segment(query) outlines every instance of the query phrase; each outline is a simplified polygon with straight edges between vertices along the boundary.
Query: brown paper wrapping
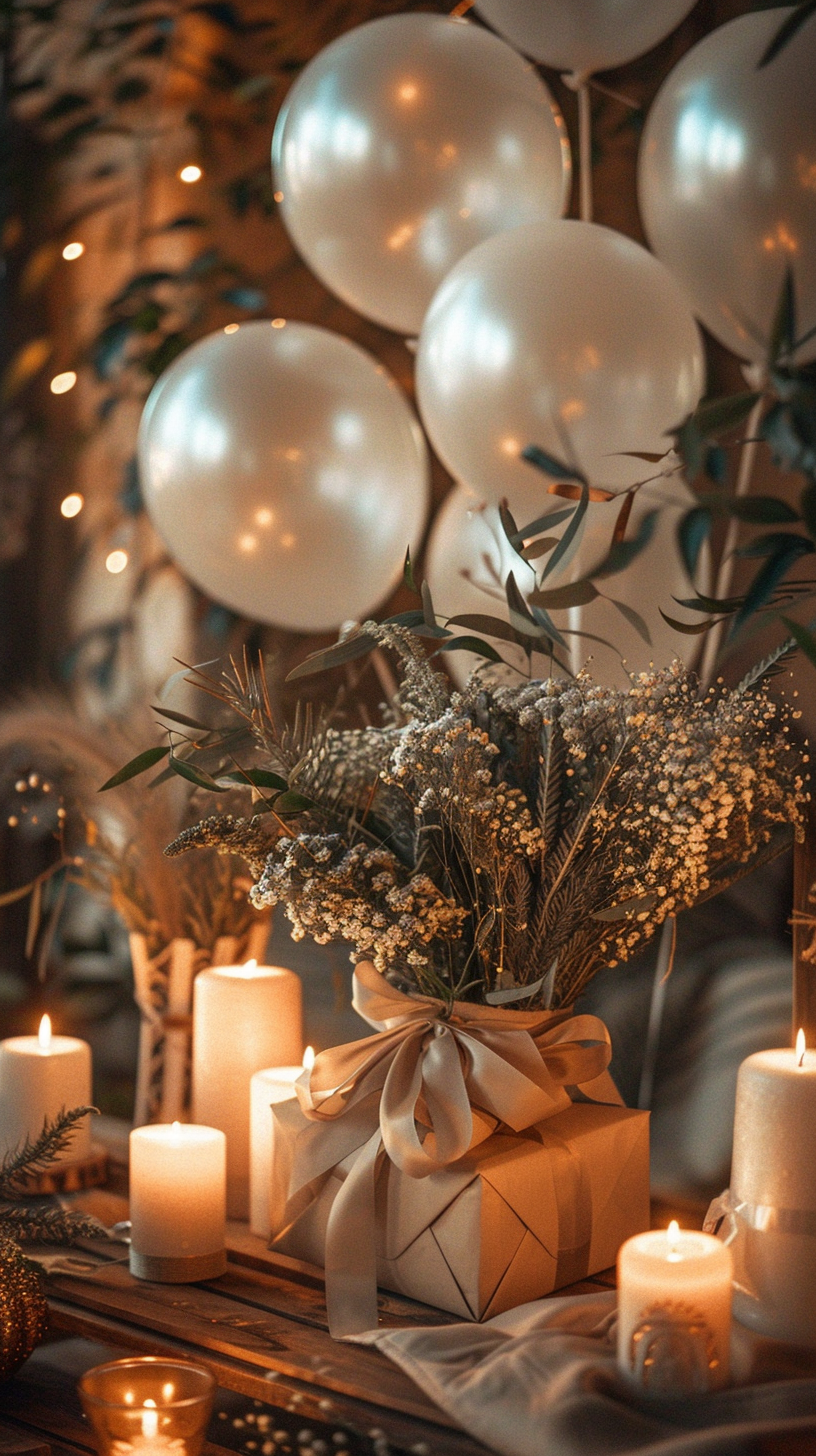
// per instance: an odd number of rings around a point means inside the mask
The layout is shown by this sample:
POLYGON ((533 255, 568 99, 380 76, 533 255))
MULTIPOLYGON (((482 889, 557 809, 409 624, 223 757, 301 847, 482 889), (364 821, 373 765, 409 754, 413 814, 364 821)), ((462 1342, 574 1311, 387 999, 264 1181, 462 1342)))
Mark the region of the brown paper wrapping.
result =
MULTIPOLYGON (((649 1168, 648 1113, 593 1103, 577 1103, 520 1133, 500 1131, 486 1138, 455 1163, 422 1179, 410 1177, 384 1158, 376 1177, 377 1278, 380 1285, 468 1319, 483 1320, 613 1265, 621 1242, 649 1227, 649 1168)), ((352 1152, 329 1172, 305 1209, 274 1244, 278 1250, 323 1266, 329 1211, 358 1154, 352 1152)))

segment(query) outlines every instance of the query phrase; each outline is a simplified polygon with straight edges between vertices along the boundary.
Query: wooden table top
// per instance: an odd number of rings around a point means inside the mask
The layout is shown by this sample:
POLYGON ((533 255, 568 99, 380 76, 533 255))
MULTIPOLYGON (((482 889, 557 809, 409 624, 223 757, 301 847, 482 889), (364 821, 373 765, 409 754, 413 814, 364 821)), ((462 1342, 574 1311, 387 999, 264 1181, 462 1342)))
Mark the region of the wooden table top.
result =
MULTIPOLYGON (((53 1337, 0 1392, 0 1454, 5 1441, 47 1442, 55 1456, 92 1451, 89 1429, 82 1416, 76 1391, 77 1376, 92 1365, 128 1354, 168 1355, 208 1365, 218 1380, 219 1392, 210 1432, 209 1456, 233 1450, 260 1456, 385 1456, 389 1448, 425 1456, 443 1451, 454 1456, 484 1456, 484 1448, 463 1432, 403 1373, 376 1349, 337 1342, 329 1336, 322 1270, 271 1251, 241 1223, 228 1226, 228 1269, 224 1277, 194 1285, 164 1285, 137 1280, 130 1275, 124 1243, 86 1242, 73 1251, 42 1250, 50 1256, 46 1284, 53 1337)), ((382 1323, 399 1326, 456 1322, 455 1317, 382 1290, 378 1304, 382 1323)), ((71 1199, 110 1226, 127 1214, 114 1166, 113 1187, 81 1194, 71 1199)), ((612 1270, 557 1293, 595 1292, 615 1286, 612 1270)), ((655 1221, 664 1224, 672 1210, 662 1210, 655 1221)))

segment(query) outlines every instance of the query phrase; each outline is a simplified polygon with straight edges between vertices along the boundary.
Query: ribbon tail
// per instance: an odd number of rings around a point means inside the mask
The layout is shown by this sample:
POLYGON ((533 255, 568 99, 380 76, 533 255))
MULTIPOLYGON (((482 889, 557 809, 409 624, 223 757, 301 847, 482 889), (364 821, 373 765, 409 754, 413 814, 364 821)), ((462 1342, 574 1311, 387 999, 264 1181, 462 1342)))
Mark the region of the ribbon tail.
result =
POLYGON ((327 1225, 325 1252, 326 1299, 330 1334, 338 1339, 376 1329, 378 1324, 375 1185, 377 1160, 382 1144, 379 1127, 359 1153, 332 1206, 327 1225))

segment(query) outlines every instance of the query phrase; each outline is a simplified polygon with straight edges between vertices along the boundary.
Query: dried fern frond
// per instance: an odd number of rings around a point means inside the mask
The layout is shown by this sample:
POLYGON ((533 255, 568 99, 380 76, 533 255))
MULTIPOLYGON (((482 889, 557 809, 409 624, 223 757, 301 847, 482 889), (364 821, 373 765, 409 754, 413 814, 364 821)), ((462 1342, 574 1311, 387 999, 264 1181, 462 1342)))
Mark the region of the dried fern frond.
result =
POLYGON ((20 1146, 6 1153, 0 1165, 0 1200, 7 1200, 19 1195, 25 1179, 48 1168, 56 1158, 68 1150, 80 1123, 87 1116, 98 1110, 87 1105, 69 1110, 63 1109, 52 1119, 46 1118, 41 1132, 33 1140, 27 1136, 20 1146))

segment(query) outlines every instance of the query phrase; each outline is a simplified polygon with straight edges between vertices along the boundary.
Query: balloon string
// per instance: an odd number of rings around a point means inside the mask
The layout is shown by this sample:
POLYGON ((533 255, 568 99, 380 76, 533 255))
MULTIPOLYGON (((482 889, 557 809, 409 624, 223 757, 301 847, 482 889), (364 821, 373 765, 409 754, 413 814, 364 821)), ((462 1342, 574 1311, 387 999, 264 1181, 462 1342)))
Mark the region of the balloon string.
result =
MULTIPOLYGON (((741 448, 735 491, 736 498, 745 496, 749 492, 759 444, 758 433, 764 402, 762 392, 765 376, 760 366, 748 366, 744 371, 748 384, 760 390, 760 396, 749 415, 746 427, 746 437, 741 448)), ((731 587, 735 550, 737 545, 739 530, 739 522, 734 516, 729 521, 716 581, 714 595, 717 600, 726 599, 731 587)), ((708 686, 713 674, 725 624, 721 621, 708 632, 701 660, 700 678, 703 685, 708 686)))
POLYGON ((577 94, 578 110, 579 195, 579 216, 582 221, 591 222, 593 217, 592 166, 592 123, 590 85, 590 74, 582 70, 562 75, 563 83, 577 94))

